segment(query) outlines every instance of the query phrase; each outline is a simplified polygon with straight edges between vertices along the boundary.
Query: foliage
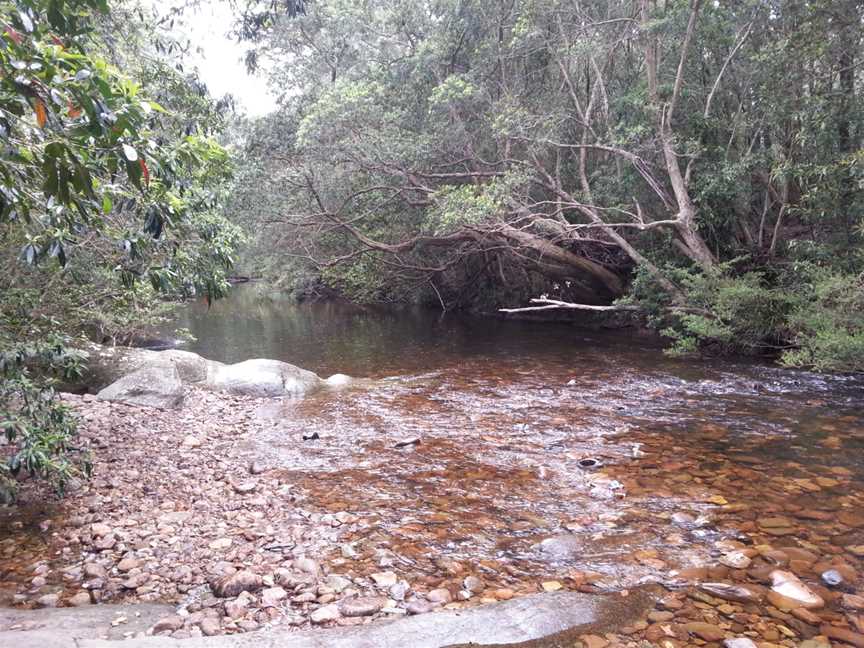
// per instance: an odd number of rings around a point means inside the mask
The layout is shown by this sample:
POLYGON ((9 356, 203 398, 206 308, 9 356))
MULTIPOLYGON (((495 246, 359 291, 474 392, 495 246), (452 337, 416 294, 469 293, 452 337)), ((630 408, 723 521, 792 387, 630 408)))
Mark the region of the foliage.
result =
POLYGON ((244 162, 256 169, 236 186, 235 206, 258 223, 255 251, 268 268, 316 275, 355 298, 418 301, 479 308, 509 306, 569 281, 573 301, 605 304, 628 295, 671 335, 677 351, 759 352, 782 356, 783 362, 822 369, 861 370, 854 358, 859 332, 855 319, 860 285, 864 113, 861 100, 862 4, 855 1, 737 0, 731 3, 568 0, 496 3, 471 0, 317 1, 288 17, 283 6, 251 2, 268 17, 238 30, 254 49, 254 59, 271 63, 273 85, 283 93, 283 110, 249 126, 244 162), (829 287, 848 286, 846 302, 829 287), (266 182, 273 192, 251 192, 266 182))
POLYGON ((84 336, 103 342, 129 342, 160 317, 162 298, 204 294, 209 300, 224 294, 235 248, 243 240, 241 230, 220 215, 231 175, 230 155, 215 139, 220 127, 220 109, 197 80, 184 75, 164 54, 164 39, 147 39, 152 30, 143 10, 128 1, 109 13, 105 0, 24 0, 0 4, 0 119, 0 289, 5 297, 0 313, 0 352, 5 360, 0 385, 0 410, 9 442, 3 453, 8 463, 0 477, 7 489, 20 466, 61 486, 75 470, 67 455, 75 422, 54 397, 52 378, 77 369, 71 349, 84 336))

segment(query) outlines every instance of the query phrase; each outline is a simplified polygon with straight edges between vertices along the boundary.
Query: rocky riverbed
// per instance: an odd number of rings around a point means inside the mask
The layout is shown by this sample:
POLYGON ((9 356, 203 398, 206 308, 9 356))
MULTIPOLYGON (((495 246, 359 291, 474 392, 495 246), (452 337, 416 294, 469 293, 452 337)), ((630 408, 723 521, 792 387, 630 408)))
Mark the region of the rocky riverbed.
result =
MULTIPOLYGON (((814 401, 798 405, 815 413, 807 440, 780 431, 783 416, 797 417, 788 404, 763 420, 765 434, 732 435, 728 425, 690 419, 685 443, 649 405, 662 395, 667 415, 693 407, 694 390, 655 386, 624 415, 615 400, 591 398, 592 384, 539 388, 517 399, 500 377, 488 382, 466 378, 464 366, 458 378, 427 376, 363 392, 324 393, 299 401, 275 401, 188 388, 183 409, 168 411, 66 396, 83 420, 83 441, 95 458, 94 480, 78 484, 65 500, 51 503, 34 485, 24 484, 21 507, 4 510, 0 519, 0 604, 21 607, 87 606, 99 603, 171 603, 175 611, 156 620, 145 632, 176 637, 241 633, 264 629, 348 626, 508 600, 539 592, 573 591, 626 597, 648 583, 658 585, 653 610, 607 633, 548 640, 548 646, 704 646, 813 648, 830 643, 864 647, 864 599, 861 594, 864 553, 864 491, 856 457, 864 440, 860 419, 814 401)), ((741 405, 704 417, 720 420, 741 405)))

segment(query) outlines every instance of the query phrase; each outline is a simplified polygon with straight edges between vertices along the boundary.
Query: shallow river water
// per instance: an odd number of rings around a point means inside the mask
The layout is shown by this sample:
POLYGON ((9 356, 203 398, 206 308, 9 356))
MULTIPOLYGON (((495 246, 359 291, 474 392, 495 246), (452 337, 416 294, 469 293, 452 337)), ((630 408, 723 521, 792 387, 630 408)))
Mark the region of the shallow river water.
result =
POLYGON ((567 577, 606 590, 654 581, 674 582, 680 570, 705 568, 723 549, 722 540, 737 540, 749 529, 779 544, 830 545, 829 557, 864 542, 862 499, 864 482, 864 384, 860 379, 786 370, 754 362, 678 360, 628 334, 594 332, 569 325, 442 316, 431 311, 367 309, 334 303, 299 306, 259 298, 254 290, 242 289, 230 300, 208 309, 201 304, 188 308, 179 321, 199 338, 190 348, 208 357, 229 362, 254 357, 278 358, 326 375, 337 372, 375 380, 356 389, 322 393, 277 409, 252 452, 283 468, 312 501, 333 511, 352 510, 377 521, 346 541, 388 547, 407 568, 430 575, 448 569, 447 561, 478 563, 498 584, 536 590, 537 583, 567 577), (602 467, 582 467, 586 460, 596 460, 602 467), (398 448, 400 440, 420 442, 398 448))

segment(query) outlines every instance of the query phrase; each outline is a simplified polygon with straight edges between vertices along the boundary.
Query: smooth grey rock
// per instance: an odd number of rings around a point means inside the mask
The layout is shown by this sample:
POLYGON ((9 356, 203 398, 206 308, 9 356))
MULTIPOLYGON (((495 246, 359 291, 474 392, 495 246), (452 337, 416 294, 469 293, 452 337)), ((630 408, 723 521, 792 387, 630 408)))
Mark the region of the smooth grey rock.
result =
POLYGON ((172 409, 179 407, 182 403, 184 398, 184 388, 178 372, 174 364, 164 366, 150 366, 142 368, 118 380, 99 392, 97 398, 103 401, 118 402, 139 406, 172 409))
POLYGON ((330 383, 321 379, 315 374, 290 364, 276 360, 256 359, 230 365, 206 359, 192 352, 176 350, 156 351, 136 348, 90 345, 85 352, 88 358, 88 370, 83 379, 83 383, 64 385, 66 389, 85 387, 89 389, 100 389, 121 379, 144 369, 152 370, 157 375, 172 375, 174 369, 183 385, 194 385, 218 391, 261 397, 299 397, 325 386, 342 386, 355 382, 348 377, 340 374, 330 383))
MULTIPOLYGON (((563 632, 574 639, 587 632, 606 632, 633 622, 653 605, 653 597, 647 593, 631 592, 630 597, 591 595, 569 592, 558 592, 550 594, 539 594, 471 609, 437 612, 366 625, 330 629, 270 631, 212 637, 193 637, 182 641, 165 637, 129 638, 123 642, 123 648, 406 648, 439 648, 474 642, 481 645, 489 645, 525 642, 563 632)), ((100 634, 91 630, 86 635, 60 630, 40 633, 16 632, 4 633, 0 622, 0 645, 9 645, 18 648, 116 648, 115 642, 91 638, 100 634)), ((129 632, 130 627, 119 626, 116 631, 129 632)), ((87 610, 95 610, 104 606, 90 606, 87 610)), ((132 619, 134 611, 127 615, 132 619)))
POLYGON ((344 374, 334 374, 325 380, 326 384, 330 387, 345 387, 351 385, 353 381, 351 377, 344 374))
POLYGON ((357 617, 370 616, 380 611, 387 602, 387 598, 371 596, 369 597, 360 597, 343 599, 339 604, 339 609, 342 615, 348 617, 357 617))
POLYGON ((260 397, 291 396, 301 396, 321 386, 322 380, 315 374, 290 364, 275 360, 261 359, 252 359, 237 364, 217 366, 208 380, 208 386, 220 391, 226 391, 233 394, 260 397))

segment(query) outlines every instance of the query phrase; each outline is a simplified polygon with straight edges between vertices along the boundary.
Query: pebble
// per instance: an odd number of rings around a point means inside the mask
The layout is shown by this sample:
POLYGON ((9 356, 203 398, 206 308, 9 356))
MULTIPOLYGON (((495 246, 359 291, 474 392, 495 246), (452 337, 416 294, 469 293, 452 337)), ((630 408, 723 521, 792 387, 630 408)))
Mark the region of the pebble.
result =
POLYGON ((750 558, 740 551, 735 551, 723 555, 719 560, 720 563, 733 569, 746 569, 751 565, 752 561, 750 558))
POLYGON ((388 589, 389 596, 396 601, 403 601, 410 590, 410 584, 404 580, 400 580, 388 589))
POLYGON ((724 638, 725 634, 724 630, 717 626, 712 624, 701 622, 692 622, 683 624, 683 628, 689 633, 697 636, 707 642, 719 641, 724 638))
POLYGON ((53 593, 55 594, 47 594, 40 597, 36 601, 37 607, 46 608, 52 608, 57 607, 60 598, 59 594, 53 593))
POLYGON ((184 619, 178 615, 171 615, 162 618, 155 623, 150 632, 155 635, 165 633, 170 633, 181 629, 184 625, 184 619))
POLYGON ((318 562, 308 557, 302 557, 295 559, 293 564, 296 569, 304 573, 312 575, 317 575, 320 571, 320 566, 318 562))
POLYGON ((215 636, 221 634, 222 630, 219 620, 211 617, 206 617, 199 625, 201 631, 204 636, 215 636))
POLYGON ((463 581, 463 585, 464 589, 471 593, 476 594, 482 593, 485 589, 485 584, 482 579, 472 575, 467 577, 463 581))
POLYGON ((699 589, 704 592, 721 599, 739 602, 757 602, 760 597, 753 591, 747 587, 725 583, 709 583, 700 583, 699 589))
POLYGON ((364 597, 360 597, 343 599, 339 604, 339 610, 344 617, 361 617, 374 615, 385 607, 387 599, 383 597, 368 596, 364 597))
POLYGON ((341 617, 339 606, 335 604, 329 604, 314 610, 310 615, 310 620, 314 623, 319 624, 337 620, 341 617))
POLYGON ((430 613, 434 610, 434 606, 427 601, 420 599, 415 599, 409 602, 408 602, 405 609, 409 614, 413 615, 430 613))
POLYGON ((389 571, 385 572, 380 572, 371 574, 372 580, 380 587, 384 588, 384 587, 388 588, 394 585, 398 582, 398 578, 394 572, 389 571))
POLYGON ((121 572, 125 573, 131 571, 140 567, 142 562, 134 558, 123 558, 117 565, 117 569, 121 572))
POLYGON ((212 589, 215 595, 221 598, 232 598, 237 596, 242 592, 256 592, 264 587, 264 585, 262 577, 249 571, 243 570, 233 574, 226 576, 219 580, 213 585, 212 589))
POLYGON ((447 604, 453 601, 451 592, 445 588, 440 588, 431 591, 425 595, 427 599, 430 603, 447 604))
POLYGON ((91 595, 87 591, 83 591, 76 594, 69 598, 67 602, 69 606, 74 607, 79 607, 92 604, 91 595))
POLYGON ((281 587, 271 587, 263 590, 261 594, 263 603, 266 606, 275 606, 288 597, 288 593, 281 587))
POLYGON ((254 492, 257 488, 258 484, 257 480, 249 480, 247 481, 233 484, 233 488, 235 492, 242 495, 247 494, 254 492))
POLYGON ((821 580, 827 585, 831 587, 837 587, 843 585, 844 579, 840 572, 834 569, 824 571, 821 575, 821 580))
POLYGON ((822 608, 825 604, 823 599, 802 583, 798 577, 788 571, 774 570, 769 575, 772 581, 772 588, 768 596, 770 601, 776 606, 782 609, 800 606, 810 609, 822 608), (793 605, 788 605, 790 600, 793 605))
POLYGON ((757 644, 749 638, 744 637, 735 638, 729 639, 724 640, 724 648, 757 648, 757 644))
POLYGON ((91 525, 91 532, 95 538, 100 538, 109 535, 112 531, 111 527, 106 524, 102 523, 96 523, 91 525))

